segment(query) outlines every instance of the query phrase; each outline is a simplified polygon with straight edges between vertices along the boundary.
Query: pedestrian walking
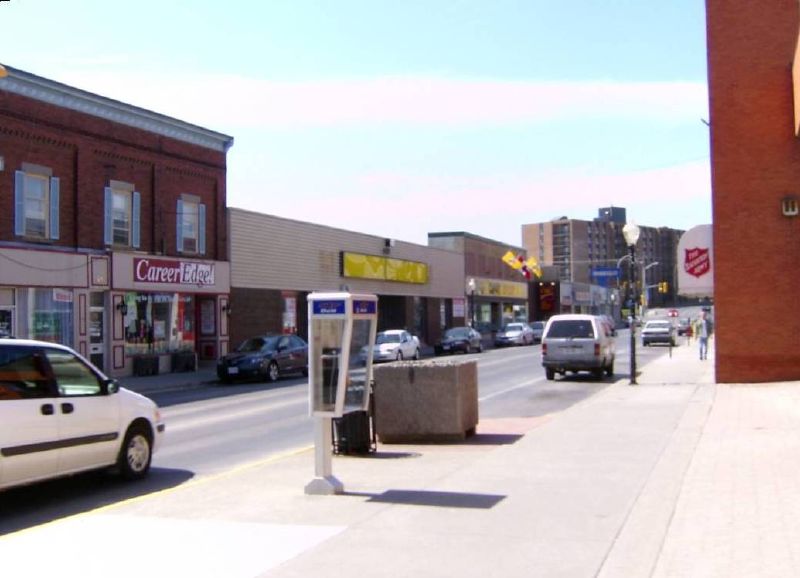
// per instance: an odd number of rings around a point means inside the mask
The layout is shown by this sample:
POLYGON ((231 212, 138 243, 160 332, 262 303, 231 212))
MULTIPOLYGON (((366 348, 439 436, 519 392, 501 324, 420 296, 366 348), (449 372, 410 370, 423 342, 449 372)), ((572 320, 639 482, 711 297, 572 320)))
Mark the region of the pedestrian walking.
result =
POLYGON ((708 340, 712 333, 713 332, 711 320, 707 318, 707 315, 705 311, 701 311, 695 325, 693 333, 699 342, 699 351, 700 359, 703 360, 707 359, 708 340))

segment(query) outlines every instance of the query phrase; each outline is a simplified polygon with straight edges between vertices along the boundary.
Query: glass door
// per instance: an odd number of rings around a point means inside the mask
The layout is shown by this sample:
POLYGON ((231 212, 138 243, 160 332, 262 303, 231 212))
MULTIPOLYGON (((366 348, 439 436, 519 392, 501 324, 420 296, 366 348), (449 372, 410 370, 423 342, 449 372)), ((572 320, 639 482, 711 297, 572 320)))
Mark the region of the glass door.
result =
POLYGON ((104 293, 100 292, 91 292, 90 297, 89 326, 89 334, 90 338, 89 349, 89 357, 91 362, 101 370, 105 370, 104 363, 105 341, 104 335, 105 319, 104 293))
POLYGON ((13 307, 0 307, 0 337, 7 337, 14 336, 14 311, 13 307))

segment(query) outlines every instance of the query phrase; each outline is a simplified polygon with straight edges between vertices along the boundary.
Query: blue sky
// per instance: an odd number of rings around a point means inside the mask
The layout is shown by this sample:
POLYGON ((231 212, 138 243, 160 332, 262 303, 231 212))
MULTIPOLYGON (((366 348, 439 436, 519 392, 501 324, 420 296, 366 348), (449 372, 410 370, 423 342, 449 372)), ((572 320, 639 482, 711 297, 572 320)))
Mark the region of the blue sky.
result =
POLYGON ((430 231, 466 231, 519 246, 521 225, 562 216, 591 220, 602 206, 623 206, 638 224, 686 229, 711 221, 711 202, 707 108, 704 1, 676 0, 660 3, 631 0, 465 0, 435 1, 342 0, 186 1, 12 0, 0 3, 0 63, 229 134, 236 139, 228 157, 228 205, 423 244, 430 231))

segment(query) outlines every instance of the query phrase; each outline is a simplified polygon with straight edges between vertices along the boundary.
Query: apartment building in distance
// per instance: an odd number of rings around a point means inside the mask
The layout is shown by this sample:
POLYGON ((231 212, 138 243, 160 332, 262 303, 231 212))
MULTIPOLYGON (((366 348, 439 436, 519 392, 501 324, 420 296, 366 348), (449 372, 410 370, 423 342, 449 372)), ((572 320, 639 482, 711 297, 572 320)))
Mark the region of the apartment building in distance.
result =
MULTIPOLYGON (((627 256, 629 251, 621 231, 627 220, 626 209, 621 207, 599 208, 597 217, 591 221, 572 219, 565 216, 546 222, 522 225, 522 245, 530 256, 536 257, 542 266, 555 268, 558 282, 594 285, 624 289, 629 273, 627 256)), ((636 258, 640 266, 637 278, 641 285, 641 271, 644 270, 648 304, 652 306, 665 306, 677 304, 679 300, 676 291, 676 248, 683 231, 664 227, 640 226, 641 232, 636 248, 636 258), (658 292, 659 283, 666 283, 666 292, 658 292)))

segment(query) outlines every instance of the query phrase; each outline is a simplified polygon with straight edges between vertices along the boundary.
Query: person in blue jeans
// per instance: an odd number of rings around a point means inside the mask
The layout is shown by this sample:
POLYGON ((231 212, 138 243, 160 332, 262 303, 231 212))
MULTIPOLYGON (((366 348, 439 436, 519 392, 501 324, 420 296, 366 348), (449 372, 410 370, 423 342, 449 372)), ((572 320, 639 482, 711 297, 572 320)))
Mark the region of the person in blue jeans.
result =
POLYGON ((712 323, 710 319, 708 319, 705 311, 702 310, 695 324, 695 327, 693 332, 699 342, 699 349, 700 359, 703 360, 707 359, 708 341, 709 338, 712 333, 712 323))

